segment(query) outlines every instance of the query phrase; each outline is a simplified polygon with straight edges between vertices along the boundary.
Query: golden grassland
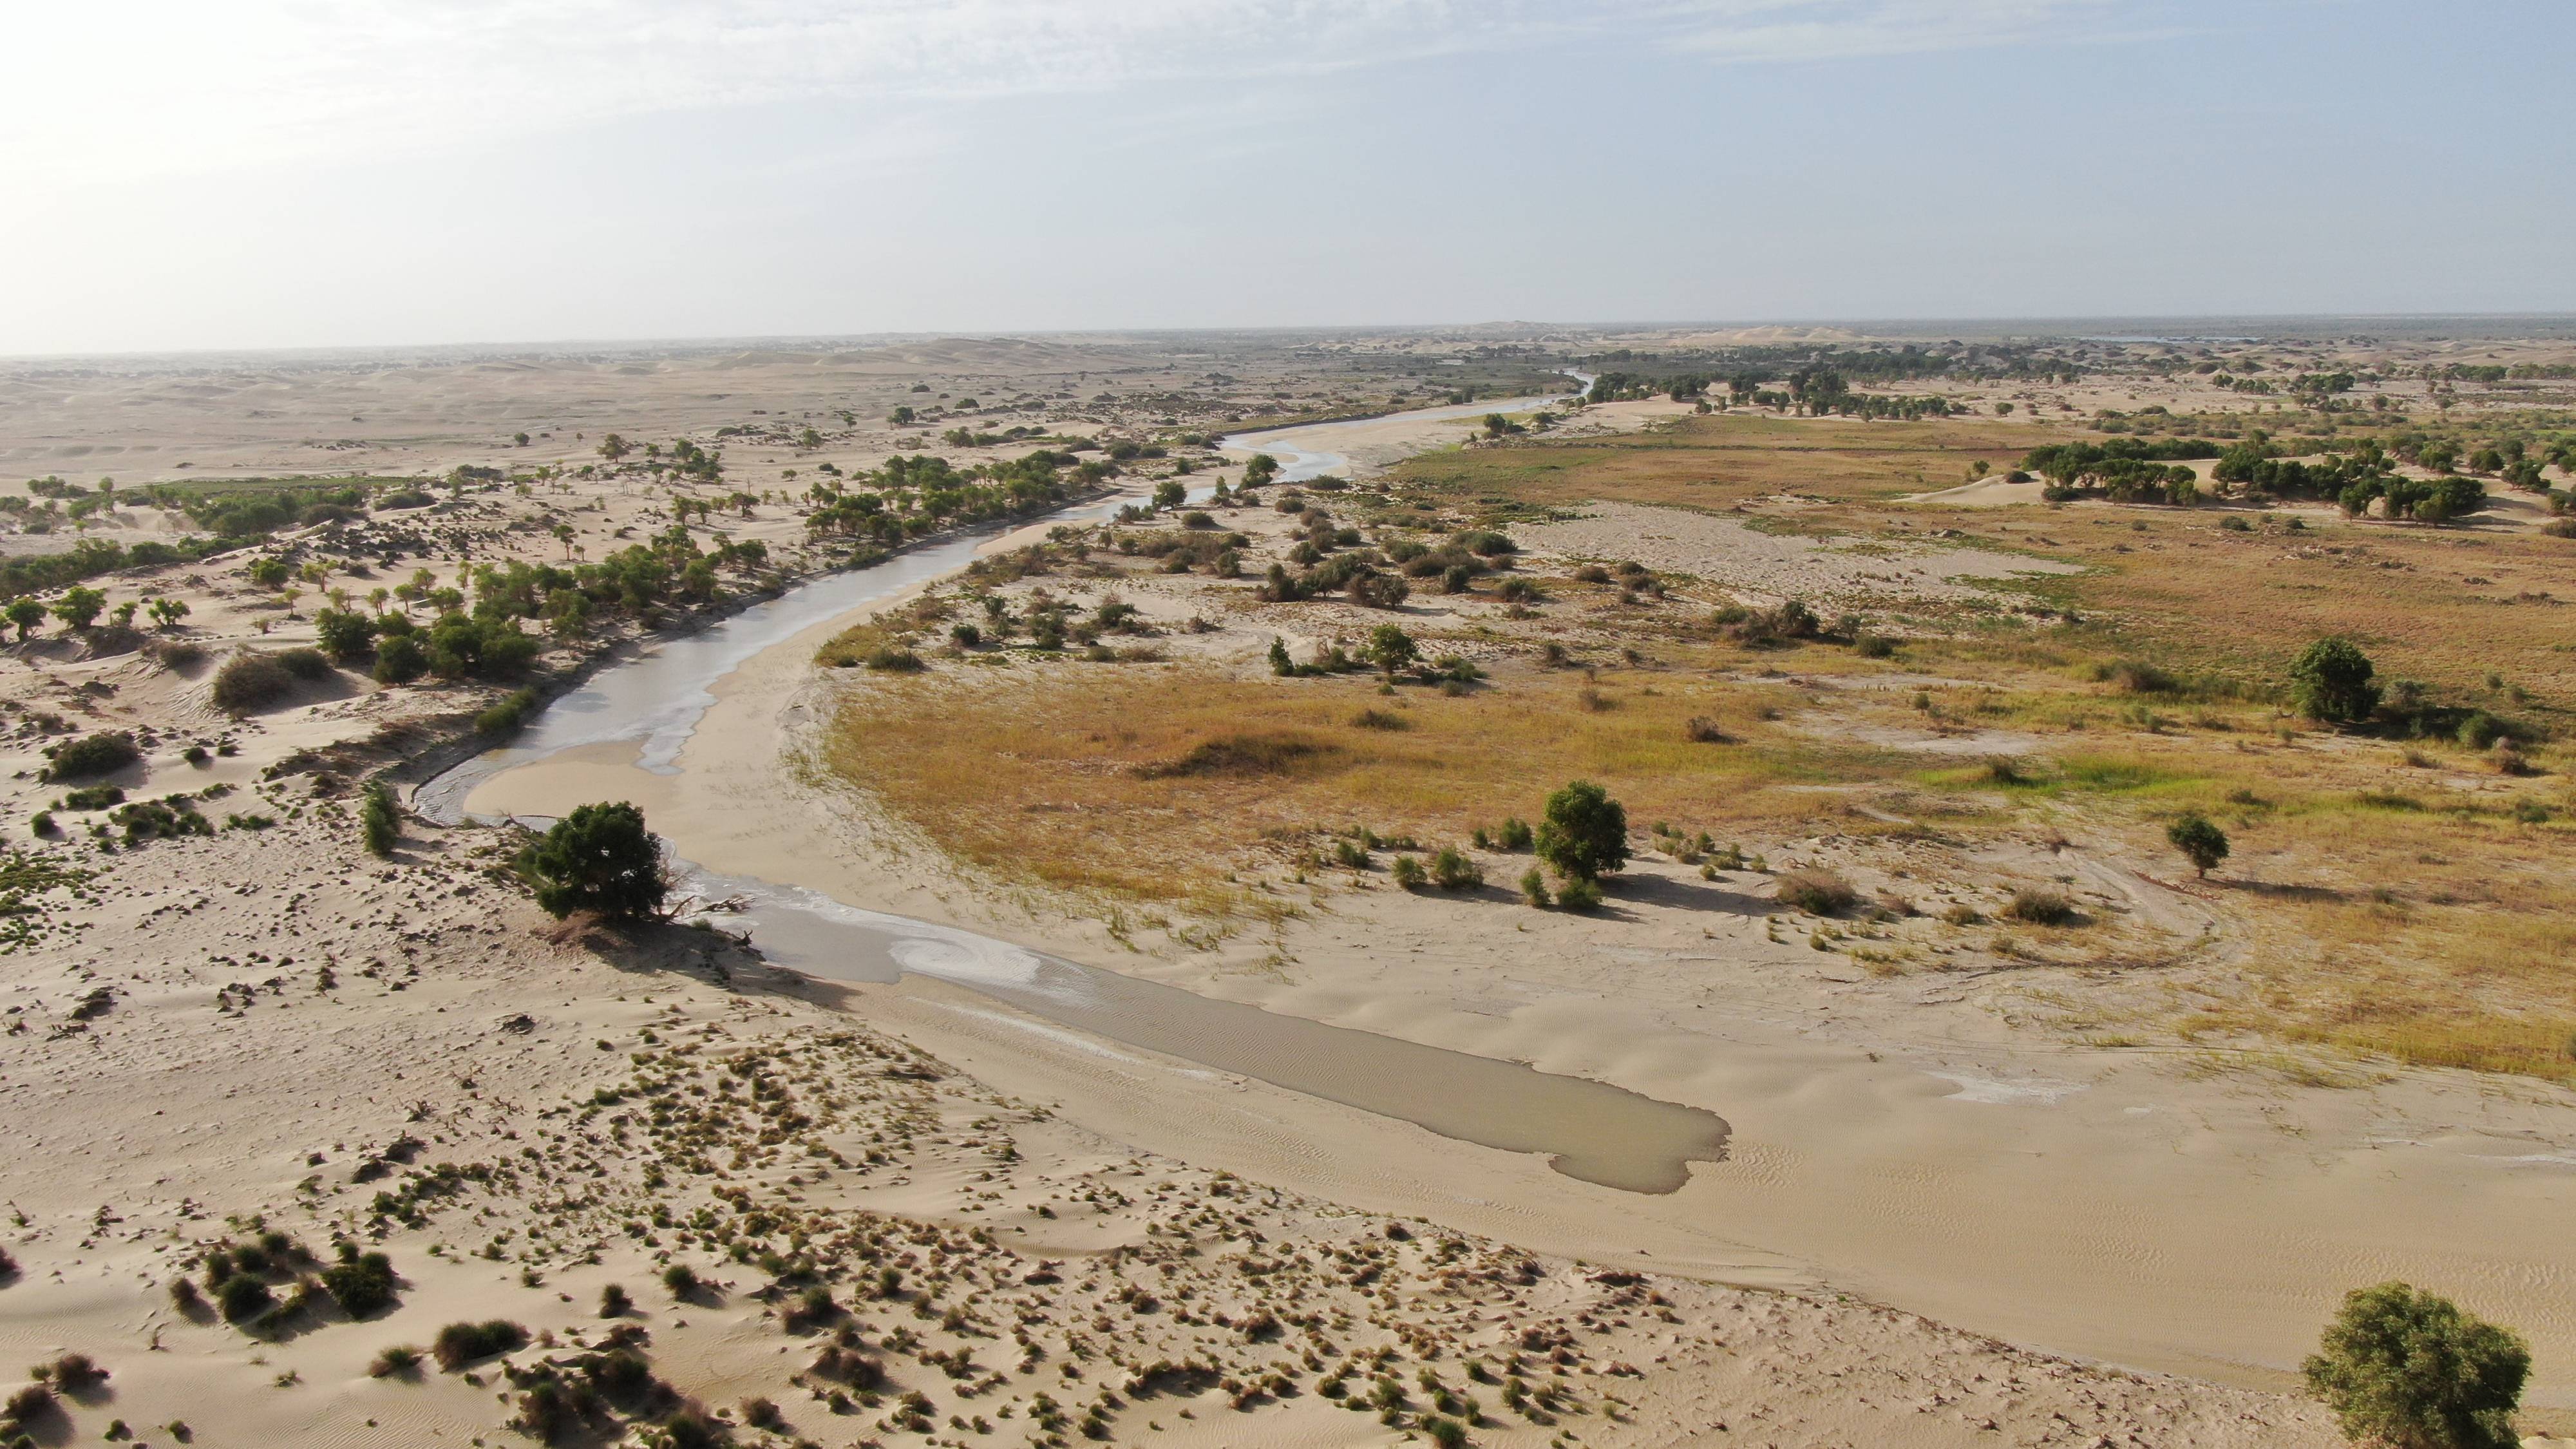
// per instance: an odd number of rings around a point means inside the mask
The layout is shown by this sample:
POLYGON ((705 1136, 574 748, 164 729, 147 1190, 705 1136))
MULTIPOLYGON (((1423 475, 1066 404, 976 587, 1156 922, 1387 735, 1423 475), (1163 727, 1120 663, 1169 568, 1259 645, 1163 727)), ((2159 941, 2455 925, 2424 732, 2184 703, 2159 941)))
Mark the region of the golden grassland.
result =
MULTIPOLYGON (((2484 526, 2439 529, 2335 522, 2222 530, 2223 509, 1945 509, 1886 500, 1957 476, 1970 455, 2010 461, 1993 425, 1823 423, 1797 448, 1798 423, 1725 417, 1639 438, 1480 450, 1415 461, 1402 476, 1464 520, 1606 498, 1724 508, 1789 488, 1845 499, 1801 514, 1797 526, 1865 533, 1958 529, 1974 541, 2093 565, 2028 589, 2074 621, 1989 615, 1873 659, 1828 643, 1757 652, 1723 641, 1697 602, 1624 611, 1568 580, 1517 634, 1486 685, 1457 696, 1409 685, 1387 697, 1373 675, 1276 680, 1196 664, 1094 665, 1066 659, 869 677, 847 690, 826 762, 958 857, 1009 878, 1219 911, 1242 908, 1243 874, 1295 869, 1329 831, 1364 827, 1438 847, 1511 815, 1534 819, 1547 792, 1570 777, 1600 780, 1640 826, 1663 820, 1756 850, 1830 837, 1855 859, 1933 860, 1974 886, 1978 847, 2063 833, 2200 894, 2227 924, 2228 950, 2151 977, 2102 957, 2100 991, 2062 1016, 2175 1039, 2254 1034, 2414 1062, 2576 1079, 2576 767, 2564 715, 2576 693, 2560 600, 2576 597, 2576 543, 2484 526), (2286 662, 2322 634, 2345 634, 2446 704, 2493 709, 2526 732, 2527 775, 2458 744, 2326 731, 2291 718, 2278 701, 2286 662), (2163 844, 2164 827, 2186 810, 2209 814, 2234 839, 2235 855, 2203 884, 2163 844), (1893 744, 1981 731, 2015 736, 2019 777, 1893 744), (2122 658, 2152 660, 2178 677, 2160 689, 2104 675, 2122 658), (1561 637, 1596 668, 1547 668, 1535 657, 1542 638, 1561 637), (1710 720, 1729 743, 1692 741, 1691 719, 1710 720)), ((2084 934, 2047 934, 2039 960, 2084 965, 2084 934)))

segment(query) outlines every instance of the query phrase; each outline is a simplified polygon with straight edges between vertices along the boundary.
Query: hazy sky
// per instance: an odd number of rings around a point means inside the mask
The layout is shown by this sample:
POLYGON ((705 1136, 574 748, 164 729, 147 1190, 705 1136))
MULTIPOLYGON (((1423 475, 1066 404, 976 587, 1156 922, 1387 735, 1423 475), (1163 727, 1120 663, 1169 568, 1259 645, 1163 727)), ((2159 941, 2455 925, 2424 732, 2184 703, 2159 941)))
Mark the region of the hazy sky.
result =
POLYGON ((756 0, 180 0, 62 4, 0 6, 0 50, 16 62, 0 95, 0 354, 881 331, 1597 320, 2576 310, 2576 5, 2556 0, 756 0))

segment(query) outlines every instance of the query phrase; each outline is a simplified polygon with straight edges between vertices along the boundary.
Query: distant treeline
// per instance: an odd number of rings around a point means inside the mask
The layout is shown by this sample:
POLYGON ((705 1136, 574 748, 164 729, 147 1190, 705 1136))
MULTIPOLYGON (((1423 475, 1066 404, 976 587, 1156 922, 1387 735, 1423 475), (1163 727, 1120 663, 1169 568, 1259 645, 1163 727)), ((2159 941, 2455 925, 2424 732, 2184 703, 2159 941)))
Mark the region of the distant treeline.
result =
POLYGON ((31 530, 44 531, 55 508, 75 520, 114 505, 115 500, 140 501, 181 513, 207 533, 188 535, 174 541, 146 540, 127 545, 85 537, 64 553, 0 559, 0 600, 57 589, 120 570, 186 562, 258 543, 281 530, 362 516, 374 489, 386 490, 375 500, 400 506, 431 501, 415 479, 381 479, 300 483, 245 480, 197 485, 153 484, 135 493, 120 494, 105 484, 96 492, 53 476, 29 481, 29 492, 44 502, 40 508, 14 496, 0 498, 0 511, 25 517, 31 530))
POLYGON ((1012 461, 981 464, 961 471, 942 458, 930 455, 892 457, 879 469, 850 476, 846 484, 818 483, 806 495, 818 507, 808 518, 809 533, 864 537, 886 546, 946 527, 1012 518, 1066 501, 1077 488, 1092 488, 1119 471, 1114 463, 1098 459, 1077 461, 1071 452, 1041 449, 1012 461))
MULTIPOLYGON (((2429 480, 2397 476, 2389 452, 2373 439, 2315 462, 2280 456, 2282 447, 2262 437, 2222 447, 2206 438, 2118 438, 2099 443, 2073 442, 2036 448, 2022 458, 2021 469, 2047 479, 2046 497, 2064 499, 2096 492, 2118 502, 2192 504, 2202 496, 2197 474, 2178 460, 2216 459, 2209 476, 2215 484, 2239 488, 2248 496, 2315 499, 2335 503, 2350 515, 2359 516, 2379 502, 2388 516, 2434 523, 2476 512, 2487 504, 2485 489, 2476 480, 2450 473, 2429 480)), ((2428 445, 2412 450, 2425 466, 2447 468, 2455 452, 2428 445)))
POLYGON ((1833 414, 1877 418, 1941 417, 1967 409, 1945 398, 1856 393, 1844 375, 1824 366, 1809 366, 1787 374, 1780 389, 1767 386, 1775 377, 1757 370, 1742 370, 1723 376, 1700 373, 1653 375, 1614 371, 1601 372, 1585 396, 1590 403, 1666 396, 1676 402, 1705 398, 1711 389, 1723 386, 1731 404, 1769 407, 1784 412, 1793 410, 1818 416, 1833 414))
POLYGON ((1742 375, 1764 384, 1785 380, 1801 370, 1825 370, 1860 385, 1881 385, 1918 379, 2074 381, 2082 370, 2078 364, 2039 347, 2005 344, 1961 343, 1926 348, 1919 345, 1849 348, 1794 346, 1753 347, 1667 352, 1615 349, 1577 359, 1581 367, 1598 372, 1616 371, 1646 381, 1688 376, 1710 381, 1742 375))

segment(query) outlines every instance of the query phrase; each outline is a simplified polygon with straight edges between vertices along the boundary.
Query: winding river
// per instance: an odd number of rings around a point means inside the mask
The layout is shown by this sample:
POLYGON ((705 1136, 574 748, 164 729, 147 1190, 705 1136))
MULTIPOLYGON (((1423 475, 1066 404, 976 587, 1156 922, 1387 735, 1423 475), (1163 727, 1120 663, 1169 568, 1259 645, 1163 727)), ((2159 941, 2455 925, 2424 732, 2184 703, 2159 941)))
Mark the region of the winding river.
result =
MULTIPOLYGON (((912 973, 964 987, 1044 1022, 1415 1124, 1443 1136, 1506 1152, 1544 1154, 1562 1174, 1636 1193, 1671 1193, 1689 1179, 1688 1163, 1721 1158, 1730 1130, 1720 1117, 1594 1081, 1265 1010, 1072 962, 963 930, 860 908, 805 888, 703 871, 688 863, 689 839, 669 840, 687 889, 705 899, 739 898, 740 916, 768 960, 821 979, 884 983, 912 973)), ((671 776, 689 771, 688 745, 721 679, 809 629, 961 568, 1000 530, 934 542, 874 566, 819 578, 696 634, 655 644, 552 702, 510 746, 475 757, 419 787, 414 805, 431 819, 458 820, 479 785, 568 751, 631 746, 636 767, 671 776)), ((1350 467, 1333 445, 1340 431, 1389 422, 1374 418, 1363 423, 1317 424, 1222 439, 1228 452, 1268 451, 1282 463, 1281 481, 1305 481, 1350 467)), ((1534 409, 1557 398, 1533 397, 1400 414, 1396 420, 1431 421, 1534 409)), ((1100 519, 1128 499, 1068 508, 1059 519, 1100 519)))

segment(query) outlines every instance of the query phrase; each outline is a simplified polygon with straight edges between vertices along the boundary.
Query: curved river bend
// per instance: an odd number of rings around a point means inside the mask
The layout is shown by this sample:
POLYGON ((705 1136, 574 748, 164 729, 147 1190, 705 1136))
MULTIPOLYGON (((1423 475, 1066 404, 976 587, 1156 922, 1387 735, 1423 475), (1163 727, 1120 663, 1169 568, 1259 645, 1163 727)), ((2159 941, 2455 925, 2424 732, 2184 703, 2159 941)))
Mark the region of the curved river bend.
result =
MULTIPOLYGON (((1688 1181, 1688 1162, 1720 1160, 1730 1131, 1721 1117, 1602 1083, 1228 1002, 1060 959, 966 931, 858 908, 807 889, 702 871, 686 863, 687 840, 673 840, 688 888, 711 900, 738 896, 748 904, 741 915, 767 959, 818 978, 891 983, 910 973, 962 986, 1029 1015, 1086 1033, 1418 1125, 1440 1135, 1507 1152, 1543 1154, 1570 1177, 1626 1191, 1664 1194, 1688 1181)), ((656 773, 683 774, 693 730, 715 698, 711 687, 753 657, 813 627, 964 566, 990 533, 929 544, 875 566, 820 578, 693 635, 660 643, 552 702, 510 746, 473 758, 420 787, 416 807, 433 819, 458 820, 468 795, 486 780, 568 750, 631 741, 636 765, 656 773)), ((1282 481, 1303 481, 1349 465, 1330 445, 1337 423, 1222 439, 1230 452, 1269 451, 1282 462, 1282 481)), ((1427 421, 1531 409, 1555 399, 1531 398, 1399 415, 1427 421)), ((1101 518, 1125 499, 1066 510, 1059 518, 1101 518)))

